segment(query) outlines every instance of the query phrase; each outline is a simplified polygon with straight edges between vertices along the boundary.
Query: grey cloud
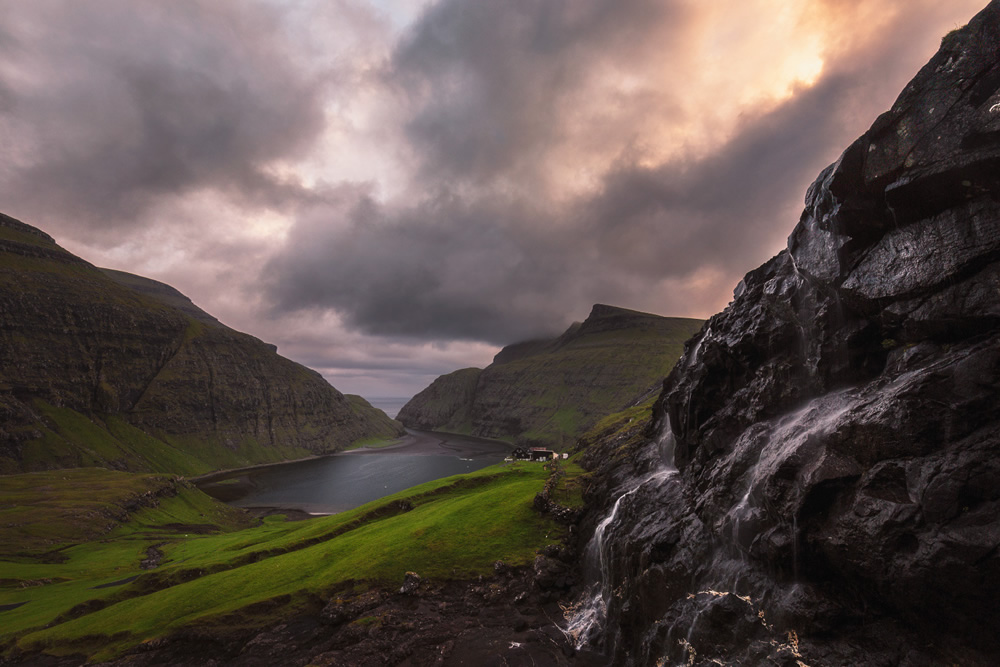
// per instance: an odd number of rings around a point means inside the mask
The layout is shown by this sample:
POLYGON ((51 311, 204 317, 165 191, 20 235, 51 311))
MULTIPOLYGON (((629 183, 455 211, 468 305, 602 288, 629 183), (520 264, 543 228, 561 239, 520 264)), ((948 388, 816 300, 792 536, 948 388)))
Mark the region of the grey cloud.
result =
POLYGON ((342 186, 294 227, 285 252, 270 263, 265 275, 269 280, 271 299, 279 311, 328 306, 343 314, 350 324, 368 333, 389 336, 405 335, 420 339, 433 339, 445 332, 447 338, 502 343, 537 330, 538 324, 553 319, 549 304, 539 299, 524 299, 544 283, 556 283, 563 254, 551 254, 526 235, 512 233, 504 222, 519 209, 506 202, 481 199, 471 203, 446 193, 397 211, 380 206, 363 186, 342 186))
POLYGON ((41 224, 70 218, 92 230, 142 225, 146 212, 160 201, 211 188, 250 206, 277 206, 305 195, 298 183, 280 181, 268 172, 272 161, 299 157, 322 128, 322 82, 299 73, 285 51, 277 13, 241 2, 212 0, 163 3, 108 0, 90 3, 43 0, 18 7, 13 28, 33 36, 0 52, 9 104, 0 113, 0 128, 16 136, 15 169, 8 170, 0 185, 11 212, 41 224))
MULTIPOLYGON (((265 296, 275 317, 292 311, 333 310, 358 331, 393 338, 471 340, 500 344, 559 331, 599 301, 671 314, 709 315, 718 303, 696 303, 691 281, 705 267, 716 273, 701 295, 726 294, 742 275, 777 250, 795 222, 807 183, 881 112, 930 53, 917 53, 949 3, 903 8, 882 40, 829 61, 820 81, 768 112, 750 112, 729 140, 709 154, 651 164, 640 159, 646 130, 679 114, 685 80, 699 76, 685 40, 698 4, 665 0, 514 0, 510 2, 443 0, 430 6, 379 73, 378 84, 397 93, 382 118, 399 123, 410 145, 391 148, 416 159, 406 195, 387 202, 375 197, 378 184, 306 185, 274 175, 312 150, 333 101, 360 83, 315 54, 338 49, 321 38, 304 47, 283 22, 293 3, 252 3, 241 0, 92 0, 37 0, 0 7, 0 132, 8 147, 0 177, 6 212, 65 235, 104 235, 107 245, 153 222, 190 234, 192 222, 166 219, 170 206, 206 189, 247 208, 272 207, 296 218, 285 245, 263 269, 265 296), (553 158, 573 160, 576 141, 592 142, 579 153, 619 157, 593 176, 593 190, 553 201, 541 184, 553 158), (618 99, 602 81, 649 71, 652 62, 675 78, 618 99)), ((255 242, 205 245, 189 255, 202 268, 268 254, 255 242)), ((360 5, 340 0, 323 20, 362 24, 370 17, 360 5)), ((249 283, 254 272, 239 264, 232 271, 249 283)), ((333 356, 335 363, 349 365, 349 355, 333 356)), ((311 358, 328 367, 322 351, 311 358)))
POLYGON ((435 376, 451 370, 450 368, 442 369, 440 362, 420 363, 419 358, 407 358, 401 357, 385 359, 359 359, 334 355, 327 356, 322 354, 313 356, 305 355, 299 361, 310 368, 334 368, 340 371, 353 371, 364 372, 383 371, 396 373, 403 375, 435 376))
POLYGON ((545 145, 559 140, 566 117, 566 106, 577 101, 566 97, 594 72, 617 64, 624 68, 654 46, 650 26, 662 26, 678 13, 678 3, 659 0, 581 0, 574 2, 551 2, 547 0, 520 0, 516 2, 468 2, 464 0, 444 0, 428 11, 394 56, 392 78, 418 106, 405 126, 430 176, 479 181, 509 175, 513 168, 530 168, 545 145))
POLYGON ((650 280, 660 277, 687 275, 704 266, 727 267, 748 270, 755 259, 763 261, 796 220, 784 215, 801 201, 806 187, 824 163, 830 161, 844 141, 847 112, 859 91, 854 76, 832 75, 767 114, 744 123, 733 139, 705 158, 697 161, 673 162, 646 169, 635 164, 622 166, 607 175, 602 193, 580 205, 580 216, 590 223, 582 235, 601 247, 611 249, 612 261, 650 280))
MULTIPOLYGON (((711 294, 726 294, 742 275, 778 250, 797 220, 806 186, 891 103, 915 62, 909 42, 925 25, 903 18, 905 30, 890 32, 870 50, 829 64, 820 80, 769 111, 745 118, 731 140, 705 156, 644 167, 624 154, 601 180, 594 192, 559 205, 532 205, 517 189, 455 187, 417 202, 378 203, 362 186, 340 190, 334 204, 315 208, 295 225, 286 248, 266 267, 267 293, 276 313, 312 308, 336 310, 354 327, 369 334, 485 341, 496 345, 553 333, 586 314, 591 303, 603 301, 670 314, 708 316, 719 303, 693 303, 694 293, 656 288, 666 280, 688 281, 706 267, 715 270, 721 282, 711 287, 711 294)), ((547 36, 551 49, 542 56, 541 75, 519 69, 520 49, 534 47, 524 37, 538 17, 539 3, 445 3, 429 14, 394 59, 401 75, 417 79, 408 85, 444 93, 437 100, 418 98, 410 128, 413 140, 433 157, 419 177, 439 184, 443 172, 500 185, 515 174, 522 155, 511 157, 504 151, 543 150, 548 140, 531 127, 533 114, 548 115, 545 104, 489 111, 490 100, 511 99, 510 90, 531 90, 533 77, 548 83, 552 72, 577 68, 573 37, 547 36), (501 36, 512 32, 517 40, 479 35, 490 22, 501 36), (441 117, 441 134, 427 131, 422 122, 441 117), (454 96, 472 90, 472 102, 454 104, 454 96), (455 67, 460 68, 453 91, 446 86, 455 67), (494 146, 490 130, 505 134, 494 146)), ((541 127, 557 121, 543 117, 541 127)))

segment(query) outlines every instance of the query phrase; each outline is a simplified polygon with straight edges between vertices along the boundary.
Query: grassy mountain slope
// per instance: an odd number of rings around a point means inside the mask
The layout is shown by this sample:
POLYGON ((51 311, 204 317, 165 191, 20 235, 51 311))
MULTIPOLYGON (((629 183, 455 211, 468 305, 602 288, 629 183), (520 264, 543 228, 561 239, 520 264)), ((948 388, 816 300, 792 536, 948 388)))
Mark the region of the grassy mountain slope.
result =
POLYGON ((531 341, 505 347, 485 370, 466 369, 441 377, 412 399, 399 413, 398 420, 409 426, 467 433, 482 437, 503 438, 522 443, 568 448, 576 438, 606 415, 622 410, 647 393, 656 391, 681 354, 684 342, 701 327, 701 320, 665 317, 597 304, 585 322, 572 325, 561 337, 546 341, 531 341))
MULTIPOLYGON (((184 482, 164 476, 139 475, 95 469, 33 473, 8 477, 0 496, 0 545, 20 544, 19 549, 0 548, 0 648, 110 658, 129 647, 191 627, 227 629, 266 624, 306 611, 317 612, 330 596, 377 586, 398 586, 407 570, 436 579, 469 579, 492 572, 497 559, 513 566, 530 564, 538 549, 556 539, 565 530, 531 508, 549 473, 539 465, 504 464, 461 476, 436 480, 338 515, 288 524, 273 516, 257 527, 246 528, 238 512, 219 504, 184 482), (159 567, 145 571, 139 563, 150 553, 158 553, 159 567), (75 524, 49 531, 45 522, 75 524)), ((574 466, 562 483, 569 483, 580 470, 574 466)))
POLYGON ((478 368, 465 368, 436 378, 429 386, 414 397, 401 409, 397 419, 411 427, 428 430, 440 430, 459 433, 473 433, 471 410, 475 401, 475 396, 482 370, 478 368))
POLYGON ((98 269, 60 248, 48 234, 0 214, 0 473, 97 465, 124 470, 190 473, 336 451, 358 441, 400 432, 400 426, 381 413, 358 410, 317 373, 276 354, 276 347, 224 326, 171 287, 141 277, 98 269))

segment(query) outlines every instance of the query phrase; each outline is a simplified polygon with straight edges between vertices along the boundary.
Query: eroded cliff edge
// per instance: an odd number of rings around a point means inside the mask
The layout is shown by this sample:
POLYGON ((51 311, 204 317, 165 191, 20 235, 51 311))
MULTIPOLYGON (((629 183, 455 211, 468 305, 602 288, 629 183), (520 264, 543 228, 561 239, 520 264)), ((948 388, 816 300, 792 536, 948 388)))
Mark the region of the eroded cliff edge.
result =
POLYGON ((968 26, 945 37, 940 50, 873 126, 816 179, 785 251, 745 277, 728 308, 707 322, 667 380, 655 413, 661 436, 634 450, 625 464, 591 454, 604 475, 593 493, 607 512, 623 491, 634 490, 620 505, 613 531, 615 561, 606 589, 615 591, 603 640, 619 664, 656 664, 656 660, 756 664, 768 659, 811 664, 996 664, 1000 621, 1000 387, 1000 2, 993 0, 968 26), (638 484, 667 459, 673 449, 679 474, 638 484))
POLYGON ((157 470, 186 473, 337 451, 360 439, 400 435, 400 424, 354 405, 313 371, 278 355, 274 346, 224 326, 170 286, 137 276, 99 269, 59 247, 47 233, 0 214, 0 473, 93 465, 129 470, 157 470))

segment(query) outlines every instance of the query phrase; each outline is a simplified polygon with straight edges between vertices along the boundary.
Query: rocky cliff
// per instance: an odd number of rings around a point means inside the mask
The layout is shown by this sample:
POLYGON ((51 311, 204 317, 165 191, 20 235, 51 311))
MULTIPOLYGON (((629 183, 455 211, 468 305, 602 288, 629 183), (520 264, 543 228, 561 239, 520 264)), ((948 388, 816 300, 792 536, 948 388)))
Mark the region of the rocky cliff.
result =
POLYGON ((6 216, 0 216, 0 473, 95 464, 119 469, 191 472, 335 451, 359 439, 400 432, 399 424, 357 408, 316 373, 277 355, 275 347, 224 326, 171 287, 137 276, 98 269, 60 248, 47 234, 6 216))
POLYGON ((997 664, 1000 647, 1000 383, 1000 1, 995 0, 966 27, 945 37, 940 50, 881 117, 808 189, 805 210, 784 251, 741 281, 730 307, 707 322, 667 380, 657 406, 657 431, 622 459, 613 460, 612 445, 590 454, 591 465, 602 470, 589 498, 602 508, 590 518, 596 532, 590 550, 591 586, 572 625, 581 642, 602 645, 618 664, 864 664, 868 665, 997 664))
POLYGON ((465 369, 439 378, 402 408, 397 419, 411 427, 467 433, 481 437, 512 439, 521 444, 544 445, 564 449, 573 444, 578 436, 602 417, 622 409, 643 396, 654 393, 681 353, 683 342, 701 326, 701 320, 665 317, 597 304, 584 322, 575 324, 557 339, 524 342, 503 348, 486 369, 465 369))

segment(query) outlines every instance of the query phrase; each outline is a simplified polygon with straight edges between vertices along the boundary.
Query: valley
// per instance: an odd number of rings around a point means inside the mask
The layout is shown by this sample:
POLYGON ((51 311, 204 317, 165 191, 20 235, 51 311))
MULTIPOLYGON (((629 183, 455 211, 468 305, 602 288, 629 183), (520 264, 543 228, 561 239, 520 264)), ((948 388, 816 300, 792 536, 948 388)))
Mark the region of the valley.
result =
MULTIPOLYGON (((558 274, 579 268, 547 253, 575 237, 534 233, 522 248, 492 229, 484 243, 449 245, 444 223, 456 215, 464 235, 479 233, 480 218, 455 203, 474 186, 438 189, 397 228, 385 221, 398 212, 360 184, 317 188, 312 208, 280 233, 301 241, 299 224, 330 232, 289 266, 275 259, 259 273, 272 289, 286 270, 307 284, 270 312, 293 337, 322 324, 324 334, 290 346, 328 375, 279 355, 277 346, 232 329, 163 282, 93 266, 32 225, 0 214, 0 666, 375 666, 550 665, 559 667, 996 665, 1000 660, 1000 200, 1000 0, 993 0, 965 26, 953 29, 896 100, 813 181, 783 249, 738 281, 729 304, 708 319, 670 317, 599 303, 561 335, 506 344, 488 364, 440 374, 443 363, 487 353, 505 332, 552 331, 523 323, 558 301, 657 288, 664 295, 684 283, 648 240, 661 212, 672 197, 709 229, 699 241, 722 255, 747 240, 758 200, 749 194, 728 239, 706 223, 726 183, 686 196, 698 164, 678 175, 638 162, 609 167, 607 199, 571 209, 590 233, 578 263, 594 274, 612 264, 612 249, 633 248, 634 275, 590 282, 575 272, 568 290, 558 274), (325 376, 372 387, 394 363, 424 384, 393 418, 361 396, 339 392, 325 376), (463 297, 495 274, 493 246, 505 248, 503 269, 521 280, 540 256, 553 301, 513 289, 485 290, 473 305, 463 297), (434 264, 411 252, 426 217, 433 218, 434 264), (540 461, 507 460, 514 447, 537 447, 540 461), (359 281, 373 255, 375 280, 359 281), (643 222, 625 234, 626 213, 643 222), (665 182, 670 194, 642 199, 665 182)), ((796 131, 779 113, 786 102, 822 108, 833 94, 795 78, 788 96, 755 132, 796 131)), ((742 180, 764 170, 755 133, 733 139, 742 180)), ((722 273, 692 263, 683 274, 693 295, 722 273)), ((510 178, 494 194, 490 210, 514 190, 510 178)), ((545 217, 545 206, 523 206, 532 224, 545 217)), ((432 22, 451 6, 430 7, 420 21, 432 22)), ((465 170, 487 169, 470 157, 465 170)))
MULTIPOLYGON (((517 574, 536 559, 536 551, 565 537, 565 527, 533 511, 532 500, 551 473, 540 465, 509 464, 492 466, 467 475, 433 481, 332 516, 288 523, 281 515, 267 518, 254 527, 244 513, 217 503, 184 480, 92 469, 34 473, 5 478, 0 506, 23 508, 0 510, 3 572, 0 606, 6 616, 0 641, 7 660, 41 651, 53 656, 66 656, 70 665, 83 657, 106 661, 151 641, 164 652, 178 651, 194 627, 223 654, 228 641, 247 640, 284 618, 316 618, 371 595, 380 600, 400 588, 407 572, 418 572, 432 589, 450 581, 462 582, 496 574, 499 562, 517 574), (147 561, 149 553, 157 554, 155 566, 147 561)), ((583 471, 573 465, 562 478, 557 493, 568 492, 583 471)), ((349 615, 339 623, 358 622, 349 615)))

